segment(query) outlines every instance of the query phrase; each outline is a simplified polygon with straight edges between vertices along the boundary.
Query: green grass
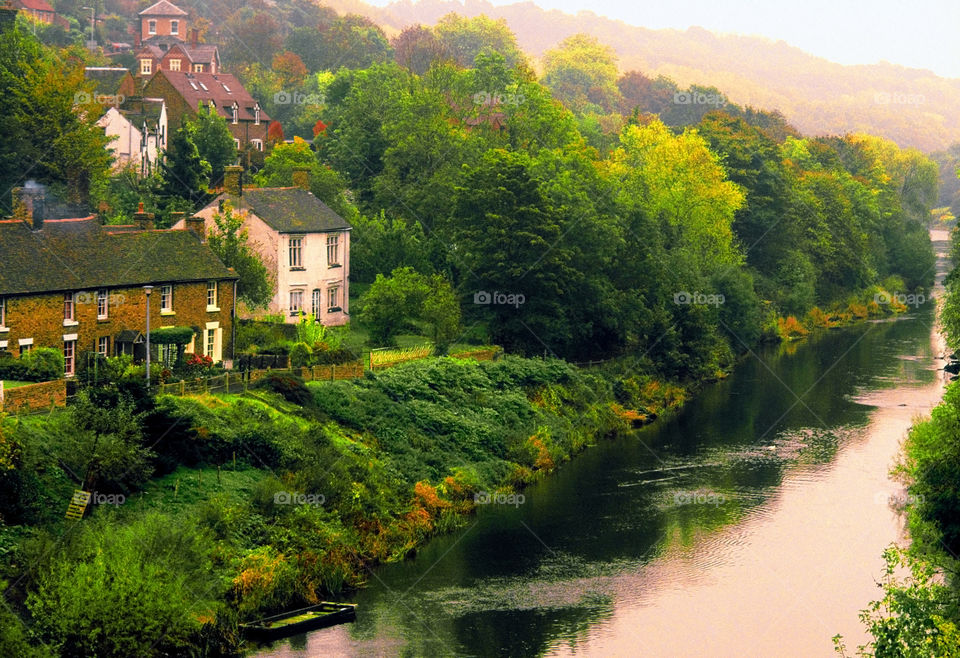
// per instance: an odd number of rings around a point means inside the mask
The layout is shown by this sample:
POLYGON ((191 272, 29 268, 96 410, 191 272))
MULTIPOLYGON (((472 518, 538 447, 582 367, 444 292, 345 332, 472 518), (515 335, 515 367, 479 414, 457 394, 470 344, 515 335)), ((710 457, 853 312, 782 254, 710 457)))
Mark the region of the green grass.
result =
POLYGON ((164 476, 151 480, 141 493, 135 494, 126 504, 144 511, 157 510, 172 514, 191 512, 215 496, 222 496, 232 503, 249 503, 254 486, 260 481, 269 476, 268 472, 256 468, 240 467, 235 471, 229 462, 220 470, 219 482, 217 467, 190 468, 183 466, 164 476))
POLYGON ((11 389, 29 385, 33 384, 34 382, 21 381, 13 380, 3 380, 4 389, 11 389))

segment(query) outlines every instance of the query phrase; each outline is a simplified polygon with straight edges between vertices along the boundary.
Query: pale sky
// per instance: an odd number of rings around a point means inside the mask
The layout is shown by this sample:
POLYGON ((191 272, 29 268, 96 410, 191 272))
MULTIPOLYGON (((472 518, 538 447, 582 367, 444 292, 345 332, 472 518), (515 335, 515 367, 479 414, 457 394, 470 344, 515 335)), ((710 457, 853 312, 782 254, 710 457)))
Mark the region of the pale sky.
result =
MULTIPOLYGON (((781 39, 810 53, 843 64, 872 64, 882 60, 906 66, 929 69, 940 75, 960 78, 960 2, 939 0, 681 0, 593 2, 582 0, 533 0, 540 7, 574 13, 586 9, 598 14, 643 27, 684 29, 698 25, 712 31, 765 36, 777 40, 781 39)), ((511 0, 489 0, 495 5, 513 4, 511 0)), ((387 0, 366 0, 380 6, 389 4, 387 0)))

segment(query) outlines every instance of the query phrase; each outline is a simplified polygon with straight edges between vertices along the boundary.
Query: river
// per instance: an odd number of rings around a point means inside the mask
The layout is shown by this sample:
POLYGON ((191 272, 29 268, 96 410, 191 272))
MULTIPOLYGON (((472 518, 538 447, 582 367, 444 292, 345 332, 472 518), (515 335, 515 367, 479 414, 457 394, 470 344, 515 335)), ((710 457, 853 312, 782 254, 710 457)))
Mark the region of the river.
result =
MULTIPOLYGON (((934 327, 935 305, 927 303, 902 316, 826 332, 798 344, 768 348, 748 356, 731 377, 698 393, 682 410, 624 438, 601 442, 524 492, 523 504, 482 506, 461 531, 431 541, 414 559, 378 568, 369 575, 369 586, 353 598, 359 605, 357 622, 292 638, 256 654, 262 658, 304 656, 832 656, 832 635, 843 633, 849 654, 867 639, 856 613, 879 595, 883 548, 904 538, 903 520, 894 504, 911 502, 888 475, 907 429, 918 415, 926 415, 943 393, 943 348, 934 327)), ((934 231, 937 249, 946 252, 946 231, 934 231)))

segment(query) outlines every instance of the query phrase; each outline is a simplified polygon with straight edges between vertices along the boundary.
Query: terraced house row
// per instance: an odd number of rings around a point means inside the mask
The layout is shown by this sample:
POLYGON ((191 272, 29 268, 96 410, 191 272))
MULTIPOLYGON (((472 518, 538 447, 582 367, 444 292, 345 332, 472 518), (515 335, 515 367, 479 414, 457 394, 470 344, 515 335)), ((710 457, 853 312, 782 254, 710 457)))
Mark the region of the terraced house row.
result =
MULTIPOLYGON (((147 315, 151 331, 163 327, 191 327, 195 336, 185 352, 203 354, 227 365, 232 360, 237 276, 232 269, 225 267, 205 242, 201 221, 186 221, 184 230, 153 230, 151 216, 140 211, 132 225, 101 225, 96 216, 65 217, 44 207, 42 191, 18 188, 15 192, 15 213, 12 219, 0 220, 0 349, 17 357, 39 346, 59 348, 64 353, 67 377, 75 374, 78 361, 87 351, 107 355, 130 354, 139 362, 146 354, 147 315)), ((152 358, 169 363, 174 356, 173 346, 151 345, 152 358)))

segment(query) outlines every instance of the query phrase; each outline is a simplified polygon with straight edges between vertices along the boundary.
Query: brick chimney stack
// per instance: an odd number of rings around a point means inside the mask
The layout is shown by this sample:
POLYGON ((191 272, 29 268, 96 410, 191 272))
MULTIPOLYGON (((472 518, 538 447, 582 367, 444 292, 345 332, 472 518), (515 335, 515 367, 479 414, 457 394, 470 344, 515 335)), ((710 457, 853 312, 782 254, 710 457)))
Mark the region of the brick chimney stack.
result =
POLYGON ((202 243, 206 242, 205 222, 204 218, 195 216, 186 218, 185 222, 185 226, 187 230, 192 232, 200 241, 202 243))
POLYGON ((241 192, 241 179, 243 168, 238 165, 231 165, 224 168, 224 188, 227 193, 235 196, 239 196, 241 192))
POLYGON ((197 28, 190 28, 190 43, 193 48, 197 47, 199 38, 198 33, 199 32, 197 28))
POLYGON ((310 176, 308 167, 294 167, 292 175, 293 179, 293 185, 304 190, 309 191, 310 189, 310 176))
POLYGON ((32 186, 18 187, 12 189, 13 217, 25 222, 33 230, 39 230, 43 228, 44 206, 44 191, 42 187, 32 186))
POLYGON ((154 214, 145 212, 143 202, 139 202, 137 212, 133 215, 134 223, 140 230, 152 230, 154 227, 154 214))

